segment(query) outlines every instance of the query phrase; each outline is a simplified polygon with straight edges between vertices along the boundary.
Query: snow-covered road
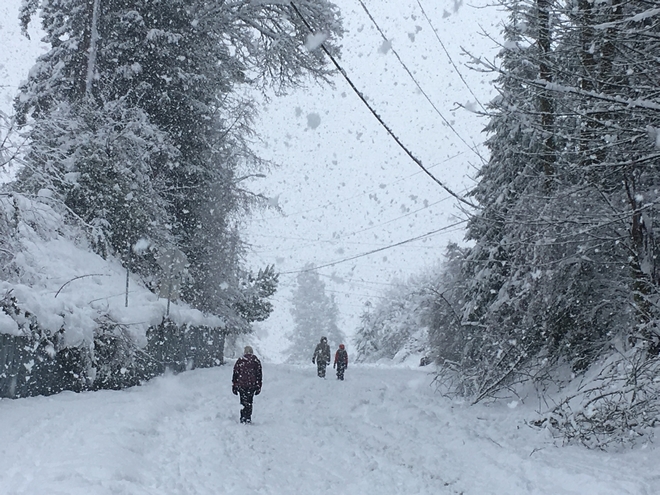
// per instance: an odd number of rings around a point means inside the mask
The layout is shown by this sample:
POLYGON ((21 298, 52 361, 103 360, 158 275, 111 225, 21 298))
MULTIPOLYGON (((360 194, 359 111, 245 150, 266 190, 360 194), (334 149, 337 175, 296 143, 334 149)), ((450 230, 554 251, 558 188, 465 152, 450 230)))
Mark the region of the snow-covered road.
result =
POLYGON ((528 428, 523 421, 528 406, 510 408, 505 405, 465 407, 434 393, 426 369, 351 366, 345 382, 318 379, 312 364, 307 368, 265 364, 263 393, 256 398, 252 425, 238 424, 239 403, 230 390, 231 365, 161 377, 141 387, 123 391, 108 391, 0 401, 0 494, 56 495, 153 494, 163 495, 288 494, 507 494, 650 495, 660 493, 660 457, 654 445, 618 454, 590 451, 577 447, 556 447, 544 433, 528 428))

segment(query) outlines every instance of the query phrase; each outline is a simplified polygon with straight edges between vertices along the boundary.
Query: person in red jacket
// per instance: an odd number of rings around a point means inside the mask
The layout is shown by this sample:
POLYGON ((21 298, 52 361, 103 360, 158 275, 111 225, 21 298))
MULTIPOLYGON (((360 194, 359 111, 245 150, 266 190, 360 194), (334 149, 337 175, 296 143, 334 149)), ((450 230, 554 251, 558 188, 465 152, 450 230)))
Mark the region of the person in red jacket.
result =
POLYGON ((344 344, 340 344, 338 349, 335 354, 333 368, 336 368, 337 379, 344 380, 344 373, 348 365, 348 355, 346 350, 344 344))
POLYGON ((232 388, 233 395, 239 395, 242 407, 240 415, 240 423, 251 423, 251 419, 253 404, 253 398, 261 392, 262 384, 262 365, 258 358, 253 354, 253 350, 251 346, 244 347, 244 355, 237 360, 233 369, 232 388))

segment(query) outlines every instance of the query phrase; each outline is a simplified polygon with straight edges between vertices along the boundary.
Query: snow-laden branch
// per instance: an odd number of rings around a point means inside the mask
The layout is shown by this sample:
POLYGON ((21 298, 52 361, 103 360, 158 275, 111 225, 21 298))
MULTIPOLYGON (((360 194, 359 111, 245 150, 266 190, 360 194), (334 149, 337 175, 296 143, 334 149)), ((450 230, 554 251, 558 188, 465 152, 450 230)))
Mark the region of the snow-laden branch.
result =
POLYGON ((638 98, 626 98, 614 95, 610 95, 600 92, 590 91, 584 90, 574 86, 560 84, 541 79, 525 80, 525 81, 539 88, 555 92, 573 94, 585 97, 624 105, 630 108, 642 108, 656 111, 660 111, 660 103, 651 100, 638 98))
POLYGON ((656 16, 660 14, 660 8, 653 8, 637 14, 636 15, 615 21, 598 24, 593 26, 594 29, 607 29, 621 25, 633 22, 641 22, 648 19, 656 16))
POLYGON ((106 274, 100 274, 96 273, 94 274, 88 274, 75 277, 71 279, 66 282, 59 288, 54 297, 55 297, 56 299, 59 294, 67 285, 76 280, 88 277, 97 276, 110 276, 106 274))

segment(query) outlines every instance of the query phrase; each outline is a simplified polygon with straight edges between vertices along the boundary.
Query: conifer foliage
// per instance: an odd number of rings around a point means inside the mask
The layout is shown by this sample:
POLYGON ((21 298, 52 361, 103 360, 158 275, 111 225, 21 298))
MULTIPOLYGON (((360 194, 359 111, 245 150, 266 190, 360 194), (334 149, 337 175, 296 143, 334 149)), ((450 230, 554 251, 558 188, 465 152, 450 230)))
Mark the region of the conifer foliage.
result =
POLYGON ((152 279, 154 287, 163 282, 158 258, 170 249, 181 249, 188 262, 186 281, 179 292, 185 301, 202 310, 225 316, 234 328, 245 330, 247 321, 241 315, 254 293, 244 294, 241 289, 255 282, 240 263, 243 246, 238 231, 238 220, 255 205, 255 198, 240 187, 241 176, 265 165, 249 148, 254 112, 252 102, 237 91, 242 85, 273 86, 280 92, 309 76, 324 78, 328 72, 319 53, 303 48, 309 27, 334 35, 341 34, 337 10, 329 2, 300 0, 297 11, 283 2, 150 0, 29 0, 23 4, 21 17, 25 27, 38 11, 51 49, 38 60, 15 102, 21 124, 29 124, 30 152, 18 188, 32 194, 45 189, 89 227, 89 235, 98 253, 119 256, 130 269, 152 279), (149 248, 135 252, 138 241, 149 248))
MULTIPOLYGON (((530 383, 547 395, 542 399, 549 406, 540 423, 572 440, 600 448, 613 441, 631 441, 645 434, 659 421, 660 391, 655 375, 660 362, 660 284, 657 261, 660 254, 655 230, 658 214, 660 171, 660 14, 654 2, 614 0, 610 2, 537 0, 508 0, 501 3, 509 12, 497 61, 473 60, 496 76, 497 97, 490 103, 487 127, 490 158, 480 171, 471 195, 480 206, 470 215, 467 232, 470 248, 450 253, 439 293, 435 295, 428 337, 439 367, 437 383, 477 401, 509 396, 530 383)), ((368 319, 363 336, 376 343, 374 322, 388 313, 383 309, 368 319)), ((409 308, 419 319, 423 310, 409 308)))
POLYGON ((289 350, 289 361, 296 362, 308 362, 312 357, 315 347, 323 336, 327 337, 329 345, 333 348, 344 342, 345 337, 338 325, 339 311, 334 296, 326 294, 325 285, 316 271, 310 265, 302 272, 297 275, 296 284, 292 298, 293 329, 288 336, 291 343, 289 350))
POLYGON ((461 281, 456 287, 460 294, 461 333, 467 336, 460 361, 449 359, 442 370, 454 369, 461 391, 479 400, 500 395, 518 383, 532 381, 545 384, 566 365, 583 380, 596 375, 589 393, 575 393, 548 422, 565 432, 571 424, 571 438, 599 445, 598 435, 604 433, 631 439, 630 428, 639 434, 654 421, 653 386, 646 373, 639 373, 631 386, 629 370, 654 368, 639 363, 657 360, 660 339, 658 302, 657 247, 654 225, 657 212, 660 148, 656 130, 660 124, 658 40, 660 21, 653 7, 645 2, 556 2, 545 0, 506 2, 510 12, 498 65, 485 64, 499 75, 497 84, 500 95, 492 103, 489 123, 491 159, 480 172, 479 183, 472 193, 482 207, 470 220, 467 237, 475 242, 464 258, 461 281), (602 387, 613 389, 610 395, 595 392, 602 387), (630 414, 639 419, 633 429, 630 414))
MULTIPOLYGON (((197 361, 220 363, 225 335, 250 331, 250 323, 265 320, 274 309, 269 299, 276 292, 278 277, 272 266, 253 272, 242 262, 245 247, 240 234, 241 221, 261 200, 241 186, 244 179, 264 170, 266 165, 250 148, 256 111, 250 90, 284 92, 308 79, 325 80, 330 73, 322 50, 305 48, 308 36, 324 32, 329 53, 339 55, 334 39, 342 33, 338 9, 327 0, 299 0, 295 2, 238 0, 211 2, 204 0, 25 0, 20 13, 24 29, 39 15, 49 50, 37 60, 15 101, 16 118, 28 145, 21 174, 11 188, 21 197, 48 204, 63 219, 77 226, 69 232, 85 232, 90 249, 105 258, 117 258, 126 270, 126 298, 130 278, 137 275, 143 285, 169 300, 178 299, 220 324, 193 335, 193 325, 176 325, 166 320, 150 336, 158 341, 161 368, 171 361, 183 370, 190 356, 175 343, 181 341, 194 350, 206 345, 220 346, 218 351, 197 361)), ((124 369, 145 352, 134 353, 137 342, 113 336, 113 322, 82 330, 95 334, 93 341, 78 342, 80 354, 93 361, 95 344, 98 356, 120 356, 105 370, 124 369)))

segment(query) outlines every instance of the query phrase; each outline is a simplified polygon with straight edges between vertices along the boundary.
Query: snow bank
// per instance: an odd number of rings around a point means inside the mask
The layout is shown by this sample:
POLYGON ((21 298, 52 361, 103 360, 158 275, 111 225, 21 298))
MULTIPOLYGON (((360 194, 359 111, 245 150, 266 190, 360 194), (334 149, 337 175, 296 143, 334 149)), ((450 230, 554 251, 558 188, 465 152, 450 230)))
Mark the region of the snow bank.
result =
MULTIPOLYGON (((91 251, 83 233, 65 223, 57 211, 44 204, 14 194, 15 202, 3 201, 2 207, 12 210, 18 205, 17 217, 15 252, 9 273, 0 284, 0 293, 12 297, 18 307, 36 320, 40 328, 51 335, 61 331, 61 344, 70 347, 92 342, 95 331, 103 321, 122 325, 139 346, 146 346, 146 332, 149 327, 159 324, 167 314, 167 301, 152 292, 133 274, 129 275, 128 298, 126 292, 126 270, 113 256, 105 259, 91 251)), ((208 316, 182 303, 171 303, 169 317, 175 324, 202 325, 224 328, 224 322, 218 317, 208 316)), ((30 322, 22 315, 10 315, 0 310, 0 333, 15 335, 27 332, 30 322)))
POLYGON ((166 494, 213 495, 221 494, 280 495, 293 492, 324 494, 395 495, 426 494, 467 495, 638 495, 657 493, 658 447, 650 442, 645 448, 616 453, 573 447, 558 447, 548 435, 528 427, 525 419, 533 410, 532 404, 464 406, 435 393, 428 376, 421 370, 350 366, 344 382, 317 379, 312 363, 304 367, 264 365, 264 390, 254 401, 253 425, 239 425, 239 399, 231 394, 231 366, 227 366, 159 377, 140 387, 119 391, 108 391, 0 401, 0 424, 12 426, 0 429, 0 457, 0 485, 6 494, 129 495, 166 494))

